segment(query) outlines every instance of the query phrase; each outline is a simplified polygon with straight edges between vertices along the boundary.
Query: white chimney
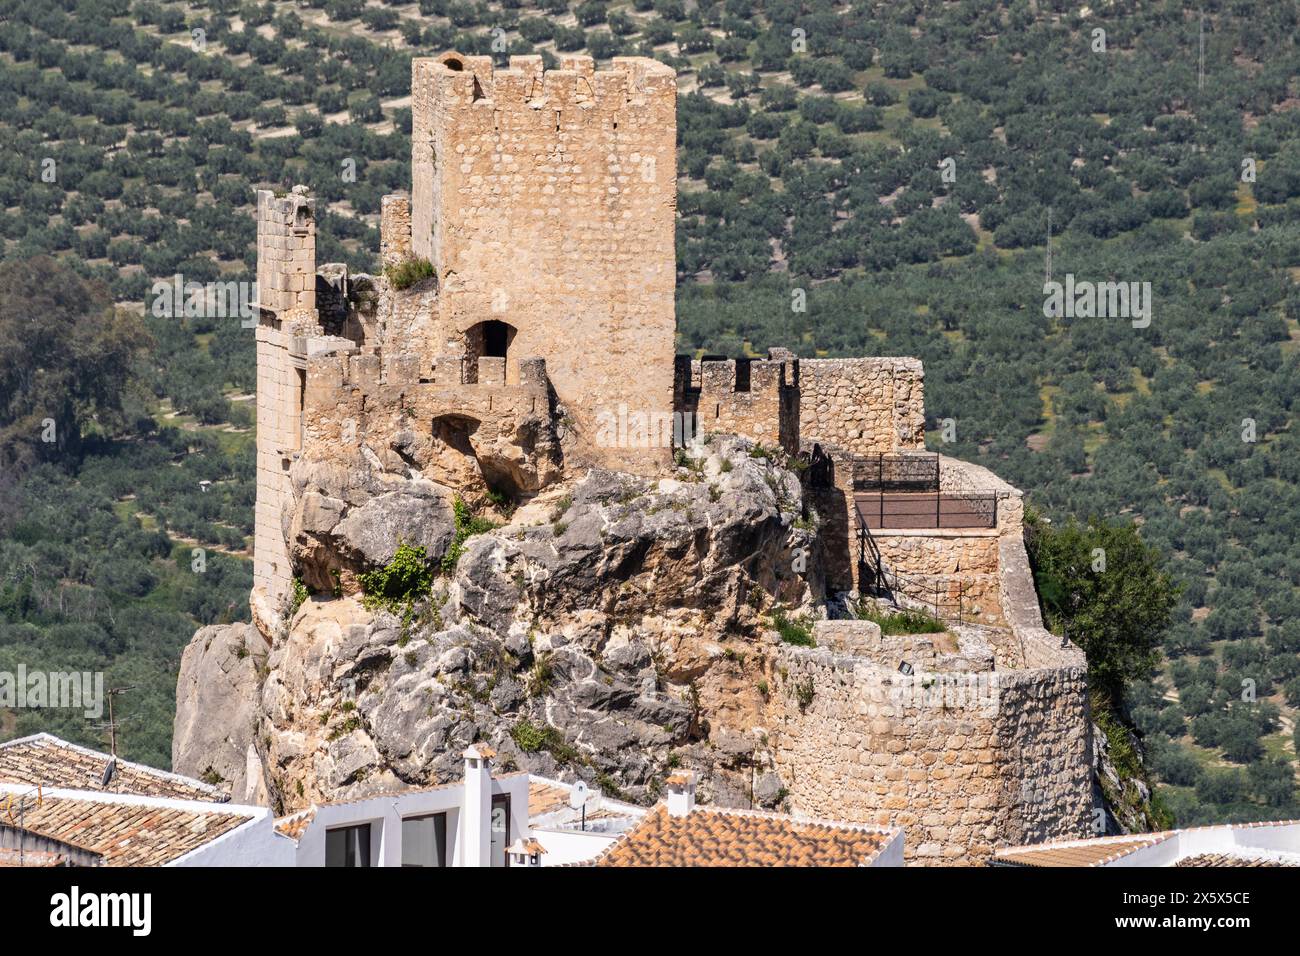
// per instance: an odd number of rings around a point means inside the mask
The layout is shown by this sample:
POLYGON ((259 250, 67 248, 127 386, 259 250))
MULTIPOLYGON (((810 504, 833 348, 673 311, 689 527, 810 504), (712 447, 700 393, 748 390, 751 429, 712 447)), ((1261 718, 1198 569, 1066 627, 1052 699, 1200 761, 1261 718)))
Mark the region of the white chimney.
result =
POLYGON ((512 867, 541 867, 541 855, 547 851, 533 838, 526 839, 518 838, 508 851, 510 855, 512 867))
POLYGON ((686 816, 693 810, 695 802, 695 774, 690 771, 682 771, 669 776, 666 781, 666 786, 668 791, 667 804, 668 813, 672 816, 686 816))
POLYGON ((496 752, 481 742, 470 746, 464 753, 465 771, 460 829, 461 837, 462 865, 469 867, 486 867, 490 865, 491 815, 492 778, 490 764, 496 752))

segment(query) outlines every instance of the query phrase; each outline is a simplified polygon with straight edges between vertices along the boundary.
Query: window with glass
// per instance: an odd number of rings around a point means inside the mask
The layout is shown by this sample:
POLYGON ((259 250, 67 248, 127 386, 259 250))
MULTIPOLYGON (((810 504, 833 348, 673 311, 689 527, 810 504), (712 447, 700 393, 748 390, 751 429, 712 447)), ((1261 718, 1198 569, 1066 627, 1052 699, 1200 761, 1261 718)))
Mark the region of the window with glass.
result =
POLYGON ((326 867, 371 867, 371 825, 366 824, 329 829, 326 833, 326 867))
POLYGON ((507 793, 492 796, 491 806, 490 851, 490 867, 505 867, 509 865, 507 850, 509 844, 510 822, 510 798, 507 793))
POLYGON ((447 867, 447 816, 445 812, 421 816, 404 818, 402 822, 402 867, 447 867))

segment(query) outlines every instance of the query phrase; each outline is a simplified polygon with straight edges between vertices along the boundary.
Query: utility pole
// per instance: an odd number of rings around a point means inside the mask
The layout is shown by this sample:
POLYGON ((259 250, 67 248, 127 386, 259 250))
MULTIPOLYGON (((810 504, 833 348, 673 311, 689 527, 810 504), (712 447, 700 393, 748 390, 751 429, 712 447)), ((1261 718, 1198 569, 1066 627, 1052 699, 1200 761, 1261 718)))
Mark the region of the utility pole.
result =
POLYGON ((1052 280, 1052 248, 1051 244, 1052 234, 1052 209, 1049 205, 1047 212, 1047 230, 1045 254, 1045 283, 1050 283, 1052 280))
POLYGON ((110 753, 114 763, 118 755, 118 742, 117 735, 119 724, 115 717, 114 710, 114 698, 127 692, 136 689, 136 685, 126 685, 110 688, 107 693, 108 701, 109 718, 107 722, 99 724, 96 729, 109 731, 110 753))
POLYGON ((1199 29, 1198 56, 1198 91, 1203 90, 1204 84, 1205 48, 1205 17, 1203 9, 1200 14, 1199 29))

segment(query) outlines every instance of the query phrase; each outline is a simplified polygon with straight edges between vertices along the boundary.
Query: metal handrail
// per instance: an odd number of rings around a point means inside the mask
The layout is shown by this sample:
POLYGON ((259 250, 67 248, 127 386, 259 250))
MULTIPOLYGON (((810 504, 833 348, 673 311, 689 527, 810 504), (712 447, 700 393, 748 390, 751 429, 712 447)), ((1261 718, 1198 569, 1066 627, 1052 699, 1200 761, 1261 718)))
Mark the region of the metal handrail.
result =
POLYGON ((866 516, 875 517, 877 530, 891 528, 905 529, 982 528, 997 528, 998 496, 994 493, 935 492, 929 493, 878 491, 866 492, 854 491, 855 503, 865 523, 866 516), (886 524, 887 518, 893 521, 900 518, 909 519, 904 523, 886 524), (952 507, 955 503, 968 507, 952 507))
POLYGON ((885 567, 882 556, 859 504, 855 500, 855 509, 858 519, 859 567, 870 571, 871 581, 859 580, 862 591, 870 591, 877 596, 887 595, 894 606, 898 606, 897 595, 902 594, 932 608, 937 618, 952 617, 944 611, 955 607, 957 624, 964 624, 966 581, 957 580, 957 596, 955 601, 941 599, 941 582, 936 578, 925 579, 901 574, 896 570, 891 571, 885 567), (924 595, 931 590, 934 598, 928 601, 924 595))
POLYGON ((867 455, 854 455, 852 462, 854 490, 938 490, 940 479, 940 459, 937 454, 926 452, 881 452, 867 455))

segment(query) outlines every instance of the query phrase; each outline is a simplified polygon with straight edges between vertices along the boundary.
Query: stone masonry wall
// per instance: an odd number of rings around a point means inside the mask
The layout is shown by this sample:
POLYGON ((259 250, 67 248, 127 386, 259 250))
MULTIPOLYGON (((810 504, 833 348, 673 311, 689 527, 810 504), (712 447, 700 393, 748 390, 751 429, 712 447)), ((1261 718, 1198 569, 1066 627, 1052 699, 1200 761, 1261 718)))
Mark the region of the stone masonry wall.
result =
POLYGON ((950 610, 955 618, 959 603, 964 620, 990 625, 1003 625, 1000 594, 998 537, 995 532, 975 530, 968 531, 936 530, 920 532, 874 532, 873 536, 886 568, 904 579, 900 590, 916 600, 935 605, 942 610, 950 610))
POLYGON ((768 448, 781 448, 790 453, 798 451, 798 415, 797 366, 794 361, 742 360, 716 360, 694 361, 678 356, 674 386, 674 406, 676 410, 694 415, 699 432, 735 434, 751 439, 768 448), (738 378, 738 365, 748 366, 743 389, 738 378))
POLYGON ((854 455, 898 450, 924 448, 924 396, 922 363, 916 358, 853 358, 849 359, 801 359, 799 364, 800 404, 800 437, 803 442, 828 442, 839 446, 854 455))
POLYGON ((543 358, 581 452, 594 460, 636 471, 651 471, 668 461, 670 450, 597 448, 597 417, 624 404, 632 411, 671 414, 675 323, 676 80, 672 69, 647 58, 615 58, 610 70, 596 71, 590 56, 563 56, 560 70, 543 71, 540 56, 512 56, 509 69, 494 69, 490 57, 450 55, 413 60, 412 252, 433 262, 439 284, 437 324, 430 341, 450 342, 483 320, 502 320, 517 330, 509 355, 543 358))
POLYGON ((257 474, 254 547, 254 587, 252 597, 253 616, 265 634, 272 623, 278 606, 291 587, 291 569, 281 519, 292 499, 289 472, 293 457, 300 449, 303 374, 290 352, 294 336, 316 327, 315 208, 300 186, 282 198, 269 191, 259 191, 257 209, 259 321, 257 332, 257 474))
POLYGON ((412 231, 410 197, 402 195, 395 194, 383 196, 381 203, 381 247, 380 251, 381 263, 384 268, 394 266, 411 256, 411 239, 412 231))
POLYGON ((977 865, 987 860, 996 846, 1086 836, 1091 811, 1090 756, 1085 670, 1080 664, 1039 670, 940 673, 920 671, 909 677, 868 660, 823 649, 782 646, 773 677, 771 736, 775 738, 776 768, 788 789, 791 809, 798 814, 833 817, 851 822, 906 826, 908 862, 929 865, 977 865))

